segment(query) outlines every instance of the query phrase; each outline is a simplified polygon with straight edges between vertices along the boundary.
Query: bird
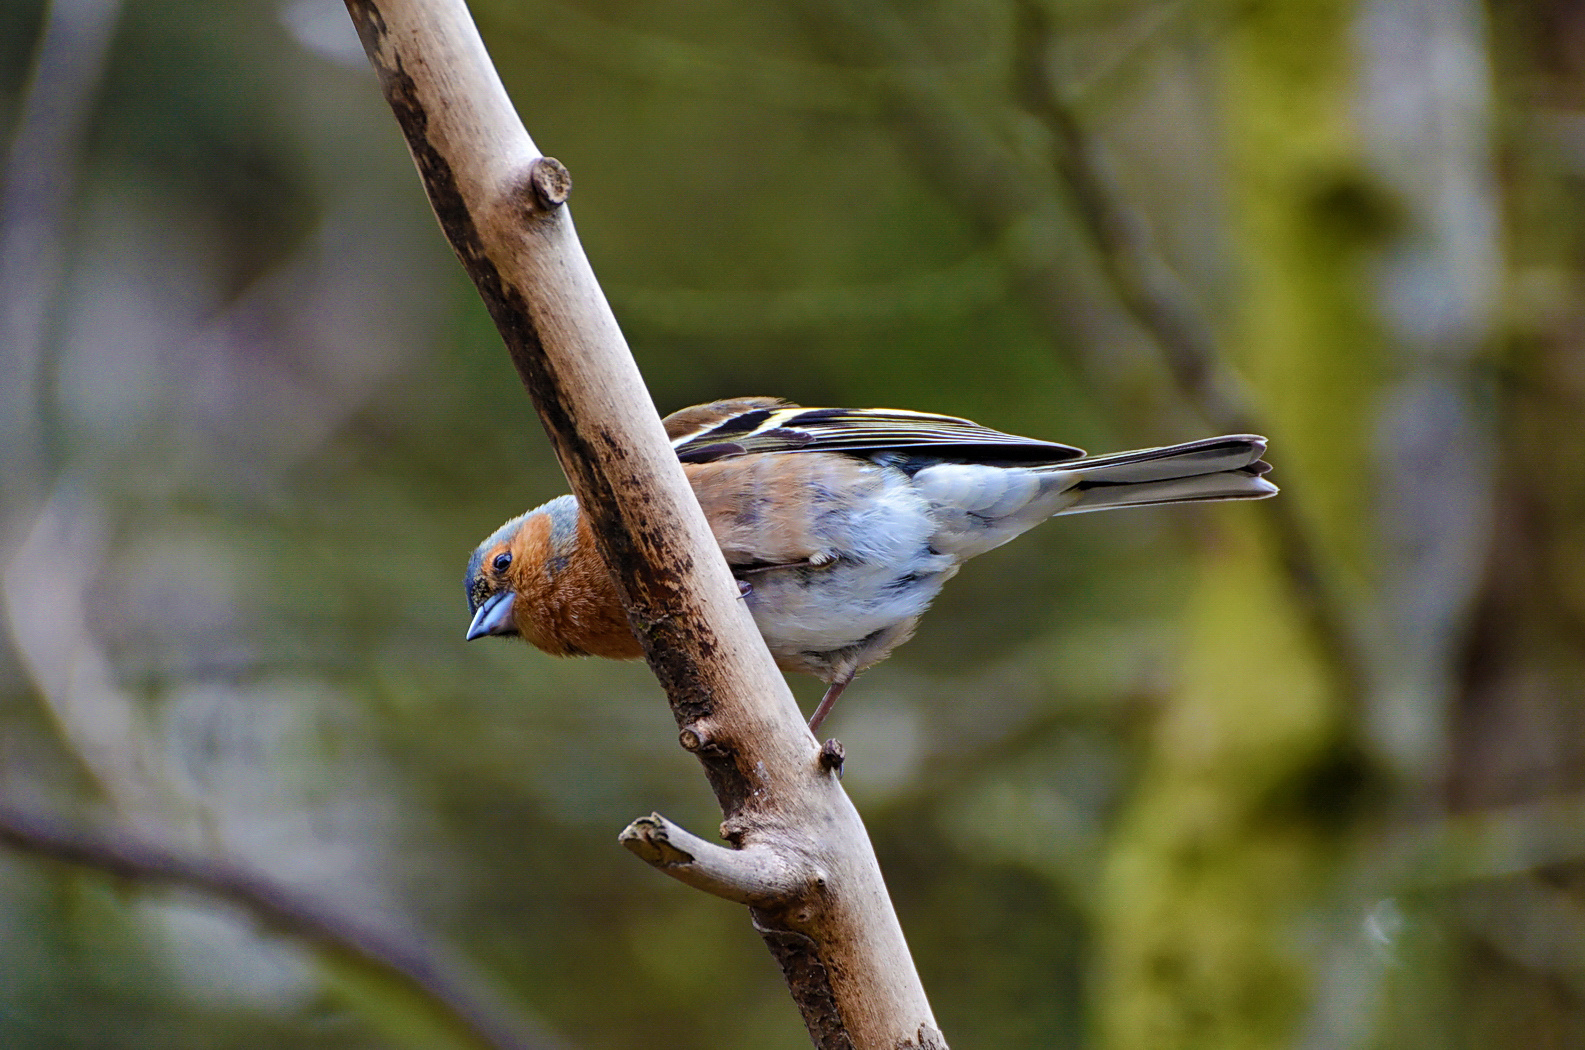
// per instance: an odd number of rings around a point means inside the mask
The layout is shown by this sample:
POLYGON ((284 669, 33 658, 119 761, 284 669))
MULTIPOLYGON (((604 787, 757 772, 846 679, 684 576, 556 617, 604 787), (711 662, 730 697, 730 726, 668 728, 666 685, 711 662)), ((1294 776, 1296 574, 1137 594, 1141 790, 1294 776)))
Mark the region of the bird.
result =
MULTIPOLYGON (((805 408, 775 397, 739 397, 686 408, 663 419, 665 430, 760 632, 780 669, 814 675, 828 685, 808 724, 816 731, 853 678, 909 639, 927 607, 967 560, 1000 546, 1051 517, 1145 505, 1268 498, 1279 491, 1267 478, 1266 438, 1248 434, 1225 435, 1162 447, 1091 456, 1073 446, 1006 434, 958 417, 898 409, 805 408)), ((465 638, 519 637, 551 655, 635 658, 643 655, 575 497, 566 494, 509 520, 478 545, 468 561, 465 580, 471 620, 465 638)))

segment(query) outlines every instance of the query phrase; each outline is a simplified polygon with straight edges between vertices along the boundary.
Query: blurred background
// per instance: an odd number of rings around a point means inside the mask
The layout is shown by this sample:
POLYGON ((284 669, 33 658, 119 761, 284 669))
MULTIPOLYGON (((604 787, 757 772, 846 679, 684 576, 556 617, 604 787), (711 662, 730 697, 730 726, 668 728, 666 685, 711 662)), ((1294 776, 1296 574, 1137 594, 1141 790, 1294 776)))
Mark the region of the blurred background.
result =
MULTIPOLYGON (((907 646, 857 683, 831 722, 942 1028, 954 1047, 1545 1048, 1585 1044, 1585 4, 1451 0, 788 0, 784 3, 478 0, 474 13, 536 144, 572 170, 576 223, 662 412, 726 395, 775 394, 809 405, 909 406, 1105 452, 1254 427, 1268 433, 1282 498, 1259 505, 1133 511, 1054 523, 968 566, 907 646)), ((808 1046, 776 967, 741 909, 661 877, 616 845, 617 831, 652 808, 707 835, 720 815, 645 666, 551 659, 516 643, 465 643, 464 559, 498 523, 565 490, 540 428, 487 316, 442 239, 342 7, 333 0, 13 0, 0 6, 0 616, 0 801, 234 861, 442 957, 531 1031, 568 1048, 808 1046)), ((9 1048, 350 1048, 466 1046, 413 992, 202 893, 155 887, 0 851, 0 1043, 9 1048)))

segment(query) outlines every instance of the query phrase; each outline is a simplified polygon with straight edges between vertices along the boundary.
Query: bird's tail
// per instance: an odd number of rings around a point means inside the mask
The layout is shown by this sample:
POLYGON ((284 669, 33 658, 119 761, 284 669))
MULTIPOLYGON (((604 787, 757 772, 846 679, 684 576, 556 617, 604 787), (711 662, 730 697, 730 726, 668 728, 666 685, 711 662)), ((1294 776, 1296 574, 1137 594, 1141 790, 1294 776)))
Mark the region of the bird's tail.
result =
POLYGON ((1070 475, 1075 479, 1065 489, 1072 502, 1056 513, 1071 514, 1133 506, 1187 502, 1267 498, 1279 490, 1262 476, 1272 468, 1261 458, 1266 448, 1266 438, 1253 435, 1227 435, 1170 446, 1084 458, 1053 465, 1040 471, 1070 475))

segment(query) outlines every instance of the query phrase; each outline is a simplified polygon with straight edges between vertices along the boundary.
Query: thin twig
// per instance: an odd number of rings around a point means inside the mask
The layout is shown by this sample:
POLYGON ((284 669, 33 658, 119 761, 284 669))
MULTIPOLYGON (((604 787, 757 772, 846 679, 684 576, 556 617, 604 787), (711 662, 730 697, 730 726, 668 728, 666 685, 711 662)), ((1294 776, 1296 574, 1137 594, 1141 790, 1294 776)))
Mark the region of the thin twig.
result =
POLYGON ((464 976, 421 943, 371 926, 358 918, 232 860, 193 856, 115 829, 89 832, 55 819, 0 804, 0 844, 39 857, 95 870, 138 884, 180 886, 236 904, 269 927, 372 968, 427 1002, 473 1043, 494 1050, 550 1050, 560 1044, 523 1030, 523 1023, 508 1018, 502 1006, 488 1001, 464 976))

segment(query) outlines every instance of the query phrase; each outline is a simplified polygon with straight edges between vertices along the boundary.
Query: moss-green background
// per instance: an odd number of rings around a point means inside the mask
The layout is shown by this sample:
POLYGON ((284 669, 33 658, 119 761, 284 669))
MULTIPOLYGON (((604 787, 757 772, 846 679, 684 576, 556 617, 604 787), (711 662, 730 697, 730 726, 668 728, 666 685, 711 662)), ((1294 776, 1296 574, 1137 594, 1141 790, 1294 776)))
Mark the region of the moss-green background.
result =
MULTIPOLYGON (((1106 277, 1020 78, 1039 54, 1270 433, 1278 480, 1363 672, 1339 677, 1262 508, 1169 508, 1060 521, 973 563, 948 588, 912 643, 857 683, 831 724, 942 1027, 955 1047, 1568 1047, 1585 1042, 1585 835, 1571 818, 1585 777, 1585 464, 1584 262, 1585 21, 1561 1, 1485 9, 1453 0, 938 3, 480 0, 474 12, 535 142, 573 171, 576 224, 662 412, 728 394, 930 409, 1101 451, 1188 439, 1214 426, 1173 384, 1156 345, 1106 277)), ((463 958, 499 996, 575 1048, 807 1046, 773 963, 741 910, 657 876, 614 843, 625 822, 655 808, 703 833, 719 816, 644 666, 555 661, 516 644, 464 644, 463 561, 489 529, 564 486, 487 315, 440 238, 390 116, 338 3, 125 0, 109 44, 39 52, 40 37, 96 4, 0 5, 0 126, 11 149, 0 245, 7 322, 0 520, 7 629, 0 651, 0 798, 233 856, 463 958), (80 122, 24 102, 102 61, 80 122), (21 132, 75 129, 54 154, 21 132)), ((449 1046, 404 994, 198 896, 150 892, 0 853, 0 1044, 10 1049, 449 1046)))

